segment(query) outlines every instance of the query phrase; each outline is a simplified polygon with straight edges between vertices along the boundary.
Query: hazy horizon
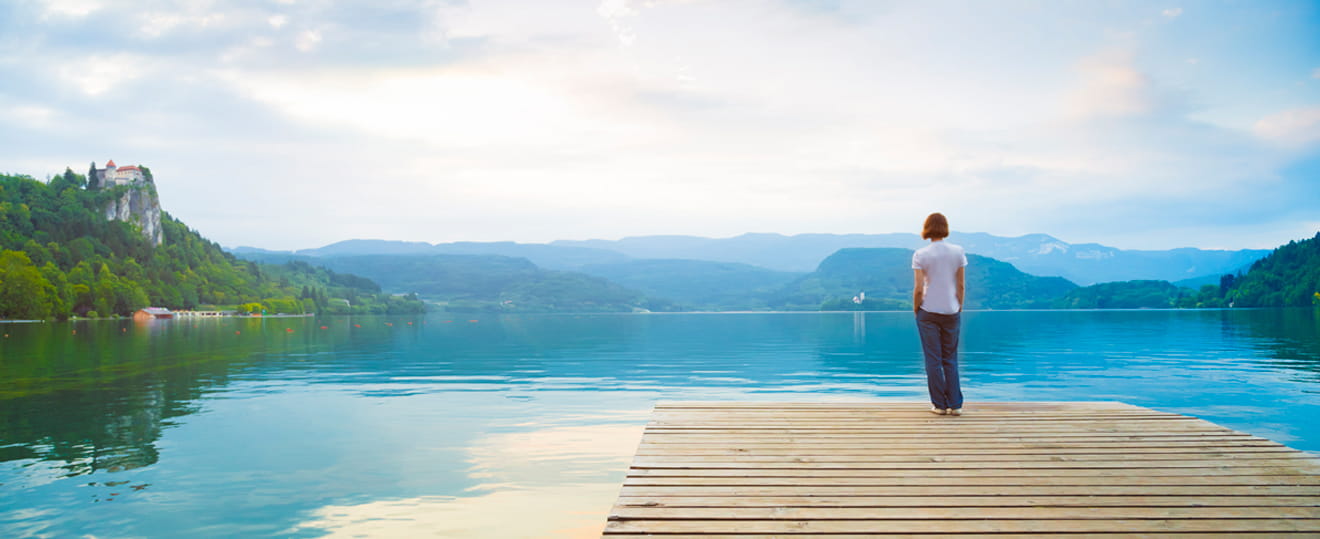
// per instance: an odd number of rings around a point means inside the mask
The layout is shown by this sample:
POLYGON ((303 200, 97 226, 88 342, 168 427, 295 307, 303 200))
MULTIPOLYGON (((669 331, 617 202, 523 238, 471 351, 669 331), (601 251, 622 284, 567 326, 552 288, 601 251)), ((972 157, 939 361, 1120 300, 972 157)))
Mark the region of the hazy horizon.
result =
POLYGON ((434 243, 475 240, 544 243, 558 239, 663 235, 730 237, 753 231, 784 234, 914 231, 932 210, 947 213, 954 228, 1010 237, 1033 233, 1127 249, 1267 249, 1314 235, 1320 224, 1320 6, 1303 0, 1249 2, 887 2, 836 0, 596 0, 340 3, 305 0, 140 3, 124 0, 35 0, 0 4, 0 140, 0 171, 42 177, 113 161, 151 167, 164 209, 218 243, 287 251, 363 237, 434 243))
MULTIPOLYGON (((221 245, 228 250, 251 248, 273 251, 299 252, 318 249, 350 241, 371 241, 420 243, 434 246, 451 243, 514 243, 526 245, 549 245, 559 242, 605 241, 610 242, 649 237, 677 237, 719 240, 730 239, 751 235, 776 235, 786 237, 806 235, 833 235, 837 236, 907 234, 919 238, 919 232, 863 232, 782 234, 774 232, 746 232, 729 236, 704 236, 689 234, 650 234, 612 238, 598 237, 578 238, 562 238, 546 241, 484 240, 466 240, 460 239, 437 242, 431 242, 423 240, 406 240, 358 237, 341 239, 318 245, 281 249, 269 248, 256 245, 221 245)), ((1045 232, 1035 232, 1011 236, 1005 236, 983 232, 951 230, 950 240, 955 242, 959 234, 987 234, 997 237, 1011 239, 1018 239, 1029 236, 1044 235, 1072 246, 1096 244, 1122 250, 1142 250, 1161 251, 1188 248, 1216 251, 1233 251, 1259 249, 1271 250, 1293 241, 1308 239, 1313 235, 1286 240, 1274 246, 1261 248, 1251 247, 1204 248, 1188 246, 1177 246, 1164 249, 1138 249, 1093 242, 1073 242, 1045 232)))

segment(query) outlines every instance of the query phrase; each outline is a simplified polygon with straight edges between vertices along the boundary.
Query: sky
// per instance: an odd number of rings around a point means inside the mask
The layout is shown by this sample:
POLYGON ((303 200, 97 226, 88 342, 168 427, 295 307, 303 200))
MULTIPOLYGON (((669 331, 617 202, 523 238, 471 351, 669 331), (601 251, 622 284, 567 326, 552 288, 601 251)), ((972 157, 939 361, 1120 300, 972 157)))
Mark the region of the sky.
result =
POLYGON ((1012 236, 1041 232, 1071 243, 1093 242, 1127 249, 1270 248, 1320 232, 1320 3, 1309 1, 1182 1, 582 0, 385 0, 350 2, 323 0, 0 0, 0 172, 45 178, 69 168, 84 174, 92 161, 150 166, 165 210, 220 245, 300 250, 354 238, 418 241, 548 241, 668 234, 726 237, 749 233, 917 233, 927 213, 945 212, 954 230, 1012 236))

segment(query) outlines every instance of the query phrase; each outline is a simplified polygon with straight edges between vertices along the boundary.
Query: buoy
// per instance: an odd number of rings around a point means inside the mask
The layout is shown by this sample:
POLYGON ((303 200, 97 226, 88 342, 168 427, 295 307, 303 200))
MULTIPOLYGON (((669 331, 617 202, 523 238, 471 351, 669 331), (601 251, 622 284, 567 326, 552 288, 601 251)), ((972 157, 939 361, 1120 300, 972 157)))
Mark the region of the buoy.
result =
POLYGON ((361 327, 360 324, 354 324, 355 329, 356 328, 360 328, 361 327))
POLYGON ((291 328, 286 328, 286 332, 288 333, 292 333, 294 330, 291 328))
POLYGON ((241 334, 241 332, 239 331, 235 331, 236 336, 237 335, 241 334))
POLYGON ((74 329, 73 331, 72 329, 72 334, 75 335, 76 335, 76 329, 74 329))
POLYGON ((393 323, 388 323, 387 321, 386 325, 392 327, 393 325, 393 323))
POLYGON ((469 320, 469 323, 476 323, 479 321, 474 319, 475 320, 469 320))
POLYGON ((407 325, 413 325, 413 322, 407 322, 407 325))
POLYGON ((326 326, 320 326, 320 329, 325 330, 329 328, 326 326))

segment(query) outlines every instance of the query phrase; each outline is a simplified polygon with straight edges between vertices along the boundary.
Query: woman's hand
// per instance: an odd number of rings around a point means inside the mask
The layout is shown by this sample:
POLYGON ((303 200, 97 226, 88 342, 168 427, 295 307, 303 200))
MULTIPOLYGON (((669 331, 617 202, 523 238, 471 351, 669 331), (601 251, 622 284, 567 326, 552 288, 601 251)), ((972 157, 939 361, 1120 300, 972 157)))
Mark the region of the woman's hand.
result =
POLYGON ((924 299, 925 281, 924 270, 920 269, 914 269, 913 312, 918 315, 924 299))

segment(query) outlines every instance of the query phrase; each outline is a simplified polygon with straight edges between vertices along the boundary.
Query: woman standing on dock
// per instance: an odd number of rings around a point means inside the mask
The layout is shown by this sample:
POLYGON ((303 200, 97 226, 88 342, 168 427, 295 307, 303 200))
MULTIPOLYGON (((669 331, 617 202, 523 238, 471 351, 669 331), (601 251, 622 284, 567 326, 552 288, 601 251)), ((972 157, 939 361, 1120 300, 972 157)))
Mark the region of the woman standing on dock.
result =
POLYGON ((965 293, 965 268, 968 262, 963 248, 945 241, 949 233, 947 218, 939 212, 928 216, 923 226, 922 239, 929 239, 931 244, 914 252, 912 264, 914 275, 913 306, 923 351, 929 391, 932 404, 931 412, 940 415, 961 415, 963 397, 960 387, 957 355, 960 327, 960 319, 965 293))

